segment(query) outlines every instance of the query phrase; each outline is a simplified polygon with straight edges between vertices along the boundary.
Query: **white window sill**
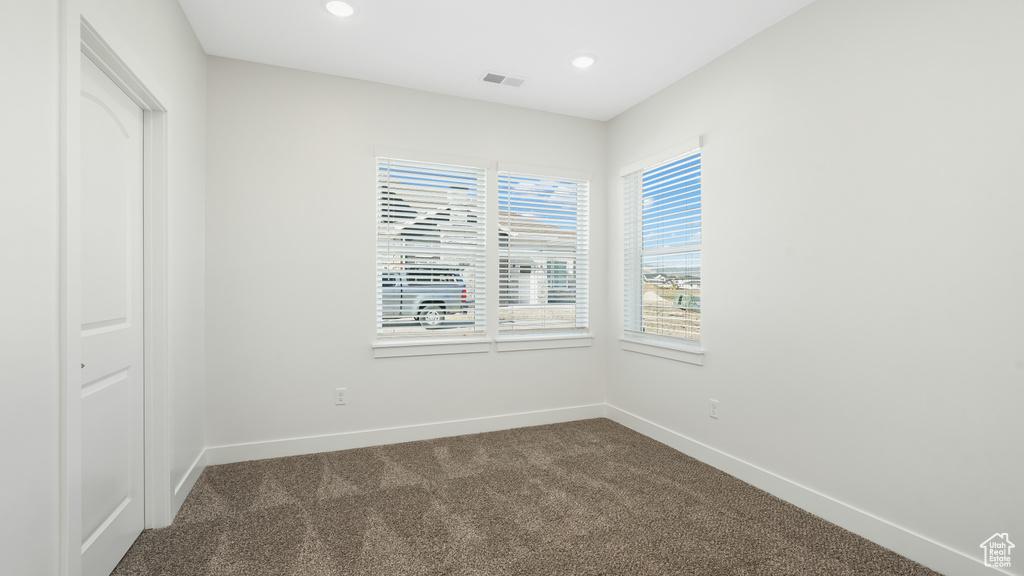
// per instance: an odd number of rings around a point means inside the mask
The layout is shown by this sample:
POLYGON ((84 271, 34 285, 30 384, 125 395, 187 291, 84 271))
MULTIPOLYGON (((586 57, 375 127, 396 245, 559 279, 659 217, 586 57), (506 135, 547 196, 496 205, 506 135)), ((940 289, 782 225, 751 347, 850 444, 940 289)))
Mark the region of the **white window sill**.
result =
POLYGON ((373 343, 374 358, 388 358, 456 354, 479 353, 490 352, 491 340, 483 338, 467 338, 462 340, 446 339, 442 340, 418 340, 378 341, 373 343))
POLYGON ((691 345, 675 343, 658 340, 624 336, 620 340, 620 347, 624 350, 702 366, 704 362, 704 353, 698 345, 691 345))
POLYGON ((498 352, 572 348, 592 346, 593 338, 592 334, 563 334, 538 334, 503 336, 495 340, 477 337, 460 340, 447 339, 399 340, 390 341, 380 340, 373 343, 374 358, 388 358, 475 353, 488 353, 493 341, 498 352))
POLYGON ((496 341, 497 352, 568 348, 587 347, 592 346, 593 336, 589 334, 575 334, 563 333, 561 334, 540 334, 500 336, 496 341))

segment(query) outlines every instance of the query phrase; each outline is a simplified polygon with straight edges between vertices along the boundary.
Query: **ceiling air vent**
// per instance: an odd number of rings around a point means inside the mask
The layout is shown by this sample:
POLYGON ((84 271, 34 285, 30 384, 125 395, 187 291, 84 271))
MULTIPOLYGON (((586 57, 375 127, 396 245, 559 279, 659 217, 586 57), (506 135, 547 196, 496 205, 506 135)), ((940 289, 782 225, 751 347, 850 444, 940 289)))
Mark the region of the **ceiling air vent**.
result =
POLYGON ((489 83, 499 84, 514 87, 521 87, 526 82, 526 78, 515 77, 492 73, 487 73, 482 80, 489 83))

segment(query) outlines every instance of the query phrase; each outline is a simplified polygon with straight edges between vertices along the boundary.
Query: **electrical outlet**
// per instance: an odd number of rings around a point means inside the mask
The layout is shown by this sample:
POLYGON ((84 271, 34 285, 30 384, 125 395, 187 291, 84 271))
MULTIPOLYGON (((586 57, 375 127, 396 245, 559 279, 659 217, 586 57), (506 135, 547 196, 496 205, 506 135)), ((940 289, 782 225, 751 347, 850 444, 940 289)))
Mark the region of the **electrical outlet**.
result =
POLYGON ((710 417, 714 419, 719 419, 719 401, 714 399, 710 399, 710 417))
POLYGON ((335 388, 335 405, 346 405, 346 388, 335 388))

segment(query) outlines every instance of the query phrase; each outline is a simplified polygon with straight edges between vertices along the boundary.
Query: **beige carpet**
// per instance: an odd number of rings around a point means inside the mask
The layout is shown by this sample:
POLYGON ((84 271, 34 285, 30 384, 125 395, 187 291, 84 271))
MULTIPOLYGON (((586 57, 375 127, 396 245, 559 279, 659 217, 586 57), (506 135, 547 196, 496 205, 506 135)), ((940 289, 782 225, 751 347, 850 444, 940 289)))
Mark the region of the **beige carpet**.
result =
POLYGON ((607 419, 592 420, 363 449, 207 467, 172 526, 144 532, 114 572, 118 576, 259 575, 345 576, 494 575, 708 575, 932 575, 936 573, 607 419))

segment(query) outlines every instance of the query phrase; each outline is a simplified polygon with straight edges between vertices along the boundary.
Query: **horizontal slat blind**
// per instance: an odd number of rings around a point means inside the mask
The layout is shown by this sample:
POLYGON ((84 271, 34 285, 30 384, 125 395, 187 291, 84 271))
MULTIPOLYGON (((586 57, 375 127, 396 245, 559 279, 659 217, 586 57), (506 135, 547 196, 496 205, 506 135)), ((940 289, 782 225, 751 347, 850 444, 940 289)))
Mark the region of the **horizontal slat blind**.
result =
POLYGON ((700 153, 671 161, 663 165, 643 171, 643 249, 674 248, 701 243, 701 210, 700 153))
POLYGON ((379 337, 443 337, 485 333, 485 171, 481 168, 456 166, 377 157, 376 291, 377 333, 379 337))
POLYGON ((561 332, 586 330, 589 324, 589 181, 558 178, 511 172, 499 172, 499 331, 504 332, 561 332))
POLYGON ((624 176, 626 236, 625 330, 689 341, 699 341, 701 318, 701 154, 697 151, 624 176))

